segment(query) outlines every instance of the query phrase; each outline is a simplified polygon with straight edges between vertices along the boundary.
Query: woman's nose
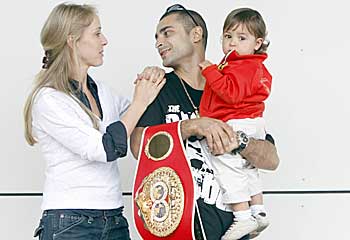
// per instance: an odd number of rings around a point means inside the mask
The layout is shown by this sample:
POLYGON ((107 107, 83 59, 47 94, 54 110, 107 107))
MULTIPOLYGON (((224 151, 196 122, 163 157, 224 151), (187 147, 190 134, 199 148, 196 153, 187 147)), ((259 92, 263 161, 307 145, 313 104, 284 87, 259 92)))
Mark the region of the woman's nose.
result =
POLYGON ((102 43, 104 46, 108 44, 108 41, 104 34, 102 34, 102 43))

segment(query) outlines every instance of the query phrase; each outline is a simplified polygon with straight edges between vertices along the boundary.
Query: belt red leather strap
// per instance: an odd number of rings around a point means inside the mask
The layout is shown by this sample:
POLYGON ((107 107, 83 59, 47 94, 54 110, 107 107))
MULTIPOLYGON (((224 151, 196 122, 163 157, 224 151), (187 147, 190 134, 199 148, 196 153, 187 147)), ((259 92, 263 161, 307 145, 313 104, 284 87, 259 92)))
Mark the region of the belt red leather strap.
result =
POLYGON ((134 180, 133 193, 133 211, 134 221, 138 232, 141 237, 148 240, 163 239, 194 239, 193 229, 194 211, 194 184, 189 162, 186 157, 182 139, 180 132, 180 121, 175 123, 165 124, 144 128, 138 161, 137 172, 134 180))

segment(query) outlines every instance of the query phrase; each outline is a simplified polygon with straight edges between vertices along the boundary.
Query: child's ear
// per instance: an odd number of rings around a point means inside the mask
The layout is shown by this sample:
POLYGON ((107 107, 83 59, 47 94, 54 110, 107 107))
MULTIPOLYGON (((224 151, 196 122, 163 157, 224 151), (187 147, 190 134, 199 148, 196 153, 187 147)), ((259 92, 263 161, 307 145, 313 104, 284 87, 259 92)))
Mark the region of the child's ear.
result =
POLYGON ((256 52, 259 48, 260 48, 263 43, 264 39, 263 41, 263 38, 257 38, 256 41, 256 45, 254 49, 255 49, 256 52))
POLYGON ((193 28, 191 32, 192 32, 193 43, 194 42, 196 43, 202 40, 203 36, 203 31, 202 27, 198 26, 194 27, 196 28, 193 28))

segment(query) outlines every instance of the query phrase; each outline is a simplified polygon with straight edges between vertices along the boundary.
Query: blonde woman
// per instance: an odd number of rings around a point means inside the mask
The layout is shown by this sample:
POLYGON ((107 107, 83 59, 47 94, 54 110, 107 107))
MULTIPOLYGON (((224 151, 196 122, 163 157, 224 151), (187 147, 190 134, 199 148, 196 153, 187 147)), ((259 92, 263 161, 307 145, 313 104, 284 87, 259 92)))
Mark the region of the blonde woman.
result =
POLYGON ((102 34, 100 22, 96 9, 89 5, 61 4, 53 9, 41 31, 41 42, 45 52, 43 69, 39 72, 33 89, 27 100, 24 111, 25 121, 25 135, 30 146, 39 143, 46 161, 45 182, 42 205, 43 214, 39 225, 34 234, 43 240, 59 239, 63 240, 96 239, 110 240, 115 239, 130 239, 127 220, 122 216, 123 204, 119 173, 116 159, 125 156, 127 151, 127 140, 134 128, 138 120, 148 106, 155 98, 165 82, 163 73, 159 71, 155 74, 151 74, 149 81, 142 79, 136 82, 133 98, 131 102, 121 97, 115 96, 107 86, 100 82, 94 80, 87 74, 88 68, 101 65, 103 61, 103 51, 107 43, 106 37, 102 34))

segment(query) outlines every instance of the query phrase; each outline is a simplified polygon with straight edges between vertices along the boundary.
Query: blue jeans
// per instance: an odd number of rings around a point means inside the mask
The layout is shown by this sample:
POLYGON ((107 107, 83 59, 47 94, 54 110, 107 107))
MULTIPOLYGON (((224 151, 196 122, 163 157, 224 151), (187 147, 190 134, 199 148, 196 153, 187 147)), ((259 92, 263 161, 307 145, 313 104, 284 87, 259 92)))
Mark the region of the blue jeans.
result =
POLYGON ((120 208, 109 210, 70 209, 64 209, 46 210, 44 211, 39 225, 35 231, 34 237, 39 237, 39 240, 130 240, 130 236, 128 227, 128 223, 125 217, 122 215, 123 207, 120 208))

